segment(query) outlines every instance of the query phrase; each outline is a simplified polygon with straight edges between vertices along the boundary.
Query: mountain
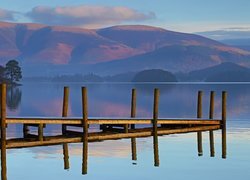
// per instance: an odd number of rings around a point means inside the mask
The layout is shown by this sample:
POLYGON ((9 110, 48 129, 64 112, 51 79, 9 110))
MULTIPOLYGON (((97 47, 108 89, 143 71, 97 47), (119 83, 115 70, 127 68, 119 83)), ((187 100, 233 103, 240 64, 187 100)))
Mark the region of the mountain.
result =
POLYGON ((135 56, 120 60, 97 64, 94 68, 95 72, 102 72, 103 74, 110 73, 120 73, 130 71, 138 71, 148 69, 163 69, 174 73, 179 72, 188 72, 196 70, 214 66, 224 62, 232 62, 241 64, 245 66, 250 66, 250 57, 247 52, 245 55, 234 51, 230 51, 222 50, 212 47, 206 46, 197 46, 189 45, 191 46, 179 45, 174 45, 170 46, 167 46, 157 49, 154 51, 140 55, 135 56))
POLYGON ((189 80, 190 81, 202 81, 217 82, 240 81, 250 81, 250 69, 233 63, 228 62, 226 63, 222 63, 222 64, 207 68, 195 71, 193 71, 188 74, 189 80))
POLYGON ((232 62, 249 66, 250 52, 227 45, 198 35, 175 32, 156 27, 137 25, 116 26, 102 29, 87 29, 58 26, 50 26, 38 24, 12 23, 0 22, 0 63, 3 64, 8 60, 14 58, 19 60, 20 64, 24 67, 24 71, 26 75, 41 75, 45 73, 49 75, 53 74, 88 73, 92 72, 105 75, 135 71, 140 71, 146 69, 164 69, 172 72, 176 72, 180 71, 187 72, 208 67, 219 64, 223 62, 232 62))

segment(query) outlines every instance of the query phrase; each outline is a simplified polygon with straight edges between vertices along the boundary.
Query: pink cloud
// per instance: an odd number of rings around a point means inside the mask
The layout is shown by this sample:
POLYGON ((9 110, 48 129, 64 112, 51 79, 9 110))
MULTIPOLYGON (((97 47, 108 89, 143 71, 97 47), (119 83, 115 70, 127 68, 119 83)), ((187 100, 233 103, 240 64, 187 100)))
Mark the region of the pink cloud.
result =
POLYGON ((101 6, 79 5, 81 6, 54 7, 54 8, 46 6, 38 6, 33 8, 27 15, 29 17, 33 20, 37 22, 48 24, 57 25, 72 25, 84 27, 100 27, 109 25, 114 24, 118 24, 122 22, 133 21, 142 21, 155 18, 155 14, 152 12, 145 13, 137 11, 137 10, 126 7, 118 6, 120 7, 101 6))
POLYGON ((15 12, 3 9, 0 8, 0 20, 14 20, 14 14, 15 12))

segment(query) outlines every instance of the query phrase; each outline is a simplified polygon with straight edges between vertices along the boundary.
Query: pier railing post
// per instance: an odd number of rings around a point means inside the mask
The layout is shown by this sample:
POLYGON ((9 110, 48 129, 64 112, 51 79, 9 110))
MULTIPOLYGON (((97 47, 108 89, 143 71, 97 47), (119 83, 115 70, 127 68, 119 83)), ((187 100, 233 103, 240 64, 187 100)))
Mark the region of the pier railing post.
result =
MULTIPOLYGON (((202 118, 202 99, 203 93, 204 92, 200 91, 198 93, 197 109, 197 117, 198 119, 202 118)), ((201 156, 203 155, 202 140, 202 132, 197 132, 197 136, 198 150, 198 155, 201 156)))
POLYGON ((86 87, 82 87, 82 118, 83 134, 83 149, 82 166, 82 174, 87 174, 87 168, 88 152, 88 106, 87 93, 87 89, 86 87))
POLYGON ((7 175, 6 158, 6 84, 1 84, 0 93, 1 98, 0 102, 1 108, 1 180, 5 180, 7 179, 7 175))
MULTIPOLYGON (((209 114, 209 119, 211 119, 211 121, 214 117, 214 101, 215 93, 216 92, 212 91, 210 93, 210 99, 209 114)), ((214 135, 213 131, 209 131, 209 135, 210 147, 210 156, 213 157, 214 157, 215 153, 214 146, 214 135)))
MULTIPOLYGON (((63 102, 62 113, 62 117, 66 117, 68 116, 68 112, 69 96, 69 87, 64 87, 63 96, 63 102)), ((65 134, 66 132, 67 126, 63 124, 62 127, 62 133, 65 134)))
POLYGON ((227 93, 228 92, 224 91, 222 93, 222 158, 226 159, 227 150, 226 143, 226 116, 227 100, 227 93))
MULTIPOLYGON (((131 118, 135 118, 136 116, 136 89, 132 89, 131 105, 131 118)), ((131 148, 132 156, 132 160, 136 161, 137 159, 136 141, 136 138, 131 138, 131 148)), ((135 129, 135 124, 131 124, 131 129, 135 129)))
POLYGON ((158 121, 159 105, 159 89, 154 89, 154 97, 153 114, 153 137, 154 153, 154 164, 157 168, 158 167, 160 163, 159 161, 159 157, 158 140, 158 126, 157 128, 158 121))
MULTIPOLYGON (((132 89, 131 105, 131 118, 135 118, 136 116, 136 89, 132 89)), ((131 127, 133 130, 135 128, 135 124, 132 124, 131 127)))

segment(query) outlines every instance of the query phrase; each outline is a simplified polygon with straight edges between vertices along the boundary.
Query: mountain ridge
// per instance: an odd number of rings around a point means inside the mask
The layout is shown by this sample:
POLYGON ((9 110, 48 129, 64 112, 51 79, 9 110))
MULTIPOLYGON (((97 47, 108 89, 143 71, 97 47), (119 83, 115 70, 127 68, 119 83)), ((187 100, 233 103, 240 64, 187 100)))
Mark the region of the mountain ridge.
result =
POLYGON ((197 35, 171 31, 156 27, 141 25, 124 25, 98 29, 85 29, 72 27, 58 26, 52 26, 30 23, 12 23, 0 22, 0 58, 2 64, 11 59, 18 59, 21 65, 37 66, 45 64, 50 65, 54 68, 58 65, 69 65, 73 68, 78 66, 85 67, 88 71, 114 73, 123 68, 127 71, 136 70, 136 71, 151 68, 155 68, 164 67, 176 71, 183 71, 185 72, 208 67, 227 61, 245 65, 249 67, 250 52, 243 50, 197 35))

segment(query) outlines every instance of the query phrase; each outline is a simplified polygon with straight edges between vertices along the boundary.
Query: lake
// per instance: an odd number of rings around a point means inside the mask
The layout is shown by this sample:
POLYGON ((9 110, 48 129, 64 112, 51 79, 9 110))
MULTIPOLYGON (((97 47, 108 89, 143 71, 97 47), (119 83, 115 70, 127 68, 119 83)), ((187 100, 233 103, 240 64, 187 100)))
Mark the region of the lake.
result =
MULTIPOLYGON (((228 179, 250 179, 250 155, 250 84, 238 83, 212 84, 199 83, 163 84, 103 83, 90 83, 86 84, 74 83, 26 83, 18 88, 8 89, 7 112, 8 116, 61 116, 62 108, 63 86, 69 86, 70 90, 69 115, 73 117, 81 116, 81 87, 85 85, 88 89, 89 117, 130 117, 131 88, 137 88, 137 117, 152 117, 153 101, 153 94, 154 88, 160 88, 159 117, 176 118, 196 118, 197 92, 200 90, 204 91, 203 102, 203 117, 208 119, 209 109, 209 97, 210 91, 215 91, 215 118, 221 118, 221 91, 228 91, 227 110, 227 158, 222 158, 221 130, 214 131, 214 142, 215 156, 211 158, 209 143, 209 133, 204 131, 202 145, 203 153, 199 155, 197 148, 197 133, 172 134, 158 137, 159 159, 160 163, 158 167, 154 166, 154 157, 153 138, 136 138, 136 157, 132 158, 131 147, 131 139, 113 140, 89 143, 88 152, 88 173, 82 176, 82 143, 68 144, 69 162, 66 169, 64 162, 64 149, 62 145, 48 146, 7 150, 7 170, 8 180, 24 179, 29 180, 79 179, 141 179, 145 180, 158 179, 228 179)), ((22 137, 22 125, 9 125, 7 131, 8 138, 15 137, 22 137)), ((61 133, 61 127, 57 125, 48 125, 44 130, 44 135, 56 135, 61 133)), ((94 131, 99 127, 94 126, 89 129, 94 131)), ((36 128, 31 128, 30 132, 36 132, 36 128)))

